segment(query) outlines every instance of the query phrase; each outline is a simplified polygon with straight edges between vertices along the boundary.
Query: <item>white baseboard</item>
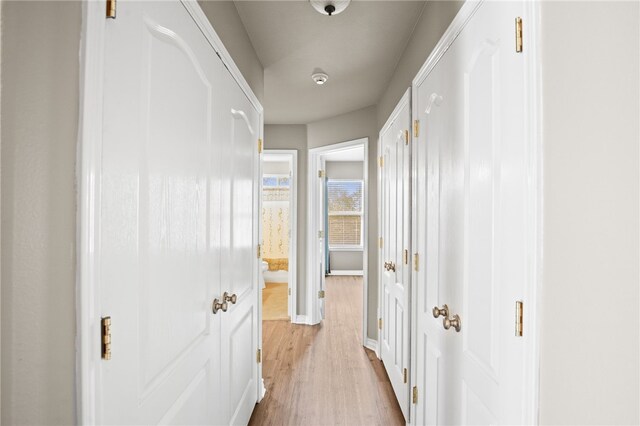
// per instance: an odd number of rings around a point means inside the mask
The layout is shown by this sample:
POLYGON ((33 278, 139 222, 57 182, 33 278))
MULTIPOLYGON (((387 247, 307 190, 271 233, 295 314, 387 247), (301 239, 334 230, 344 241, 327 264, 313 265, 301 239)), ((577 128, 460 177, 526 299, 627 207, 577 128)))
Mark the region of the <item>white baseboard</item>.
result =
POLYGON ((332 270, 329 275, 332 276, 362 276, 364 275, 362 270, 332 270))
POLYGON ((297 324, 309 325, 309 320, 307 316, 305 315, 297 315, 293 320, 292 318, 292 323, 297 324))
POLYGON ((373 351, 377 354, 378 352, 378 341, 373 339, 367 338, 367 339, 364 345, 367 349, 369 349, 373 351))

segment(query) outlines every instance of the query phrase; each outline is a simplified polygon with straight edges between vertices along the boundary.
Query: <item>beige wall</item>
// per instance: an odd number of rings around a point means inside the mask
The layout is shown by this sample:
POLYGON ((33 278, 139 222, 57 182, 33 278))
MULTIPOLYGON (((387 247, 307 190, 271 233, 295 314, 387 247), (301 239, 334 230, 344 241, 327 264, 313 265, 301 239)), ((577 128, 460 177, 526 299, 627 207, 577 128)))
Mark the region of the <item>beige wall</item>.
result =
POLYGON ((2 273, 2 424, 71 424, 75 422, 74 391, 75 349, 75 166, 77 137, 79 48, 81 16, 80 2, 9 2, 3 4, 2 49, 2 158, 1 173, 2 221, 1 225, 2 273))
POLYGON ((367 336, 373 339, 377 338, 378 273, 377 258, 378 225, 377 220, 377 191, 376 187, 377 179, 377 145, 378 133, 376 107, 372 106, 360 110, 307 124, 307 139, 309 148, 313 148, 368 137, 368 160, 369 164, 368 177, 369 186, 368 201, 368 299, 367 305, 368 313, 367 336))
POLYGON ((463 6, 464 1, 445 0, 447 1, 427 1, 410 39, 402 55, 386 90, 378 102, 378 110, 377 114, 378 129, 381 129, 406 90, 410 87, 413 79, 459 10, 463 6))
POLYGON ((307 181, 307 130, 305 125, 265 125, 264 134, 264 145, 265 149, 288 149, 297 150, 298 153, 297 158, 298 162, 297 169, 298 174, 296 182, 298 186, 297 195, 297 279, 296 299, 297 309, 297 314, 302 316, 306 314, 306 254, 306 217, 307 193, 306 189, 307 181))
POLYGON ((205 14, 211 22, 216 32, 259 101, 263 103, 264 95, 264 74, 263 67, 250 41, 249 37, 239 16, 236 7, 232 1, 209 0, 198 0, 199 3, 205 14))
POLYGON ((540 420, 542 424, 640 424, 639 281, 639 158, 640 96, 639 92, 640 12, 638 2, 542 2, 542 41, 544 141, 544 257, 543 271, 540 394, 540 420))

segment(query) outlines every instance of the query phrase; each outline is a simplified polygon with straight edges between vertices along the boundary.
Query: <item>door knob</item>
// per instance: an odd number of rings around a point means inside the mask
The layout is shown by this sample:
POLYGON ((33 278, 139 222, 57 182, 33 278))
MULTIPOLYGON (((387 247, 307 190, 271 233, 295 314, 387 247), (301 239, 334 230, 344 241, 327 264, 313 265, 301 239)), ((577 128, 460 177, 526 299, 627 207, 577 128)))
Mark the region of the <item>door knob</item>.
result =
POLYGON ((434 306, 432 311, 433 313, 434 318, 439 318, 437 317, 442 316, 446 318, 449 316, 449 309, 447 305, 448 304, 444 304, 442 308, 438 308, 437 306, 434 306))
POLYGON ((237 295, 235 294, 230 294, 227 292, 226 291, 223 295, 223 300, 226 302, 231 302, 232 304, 236 304, 237 300, 237 295))
POLYGON ((213 314, 216 314, 220 309, 224 312, 226 312, 228 308, 228 305, 226 301, 220 302, 220 300, 216 298, 213 302, 212 306, 212 310, 213 314))
POLYGON ((387 271, 394 271, 395 273, 395 265, 394 263, 389 261, 384 263, 384 266, 387 271))
POLYGON ((446 330, 450 329, 452 327, 457 331, 455 332, 460 332, 461 328, 461 323, 459 315, 455 314, 453 318, 445 317, 443 321, 443 325, 446 330))

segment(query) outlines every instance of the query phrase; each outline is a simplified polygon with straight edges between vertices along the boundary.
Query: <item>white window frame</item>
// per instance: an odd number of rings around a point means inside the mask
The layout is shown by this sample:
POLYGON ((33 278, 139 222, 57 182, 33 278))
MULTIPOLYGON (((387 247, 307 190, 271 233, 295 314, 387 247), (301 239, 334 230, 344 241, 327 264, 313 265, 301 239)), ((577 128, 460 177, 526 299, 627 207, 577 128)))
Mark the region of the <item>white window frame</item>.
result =
MULTIPOLYGON (((342 245, 336 246, 329 244, 329 251, 363 251, 364 247, 364 194, 365 184, 363 179, 333 179, 329 177, 326 183, 333 182, 356 182, 360 183, 361 189, 361 208, 360 212, 353 212, 349 211, 343 212, 333 212, 328 211, 329 216, 360 216, 360 245, 342 245)), ((329 230, 327 230, 329 238, 330 236, 329 230)), ((328 210, 328 204, 326 209, 328 210)))

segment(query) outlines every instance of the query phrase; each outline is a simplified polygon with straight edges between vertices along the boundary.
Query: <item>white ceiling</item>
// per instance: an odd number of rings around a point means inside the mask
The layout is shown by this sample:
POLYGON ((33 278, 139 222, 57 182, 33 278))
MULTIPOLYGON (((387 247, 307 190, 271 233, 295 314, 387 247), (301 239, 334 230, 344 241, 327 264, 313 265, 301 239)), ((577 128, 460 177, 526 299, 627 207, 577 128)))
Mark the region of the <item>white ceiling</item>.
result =
POLYGON ((349 148, 331 152, 326 154, 322 156, 325 161, 339 162, 350 161, 364 161, 364 146, 356 146, 358 147, 349 148))
POLYGON ((303 124, 352 111, 376 104, 386 87, 424 6, 424 1, 353 1, 345 11, 332 17, 324 16, 315 11, 308 1, 263 1, 235 1, 236 7, 258 56, 264 67, 265 89, 264 105, 265 109, 265 122, 269 124, 303 124), (330 75, 325 86, 318 86, 311 80, 311 74, 318 68, 330 75))

